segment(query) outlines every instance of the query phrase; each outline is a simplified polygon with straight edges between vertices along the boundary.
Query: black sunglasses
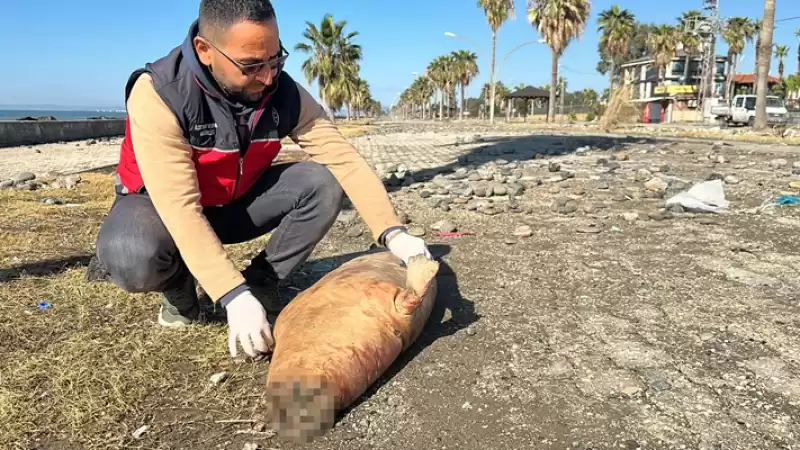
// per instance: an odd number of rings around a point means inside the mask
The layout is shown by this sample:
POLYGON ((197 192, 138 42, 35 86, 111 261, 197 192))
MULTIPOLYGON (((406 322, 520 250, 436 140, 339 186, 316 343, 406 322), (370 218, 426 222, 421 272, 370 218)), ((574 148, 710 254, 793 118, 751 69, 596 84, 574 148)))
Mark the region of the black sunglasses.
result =
POLYGON ((264 62, 249 64, 243 64, 235 60, 229 56, 209 40, 205 39, 211 46, 238 68, 246 76, 251 76, 261 72, 268 64, 271 70, 277 70, 279 74, 284 66, 285 62, 289 55, 289 52, 284 47, 281 41, 278 42, 280 46, 278 56, 272 58, 264 62))

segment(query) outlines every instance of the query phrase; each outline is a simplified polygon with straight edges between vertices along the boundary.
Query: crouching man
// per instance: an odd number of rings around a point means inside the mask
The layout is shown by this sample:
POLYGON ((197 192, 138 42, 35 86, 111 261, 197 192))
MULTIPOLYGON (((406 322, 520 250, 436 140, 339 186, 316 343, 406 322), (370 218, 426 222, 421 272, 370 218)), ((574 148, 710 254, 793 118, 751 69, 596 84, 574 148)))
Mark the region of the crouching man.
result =
POLYGON ((237 342, 251 358, 270 351, 274 342, 265 311, 280 309, 277 284, 305 261, 336 220, 345 192, 378 241, 405 262, 416 253, 431 256, 424 241, 404 232, 383 185, 365 161, 327 118, 323 109, 307 91, 282 70, 288 54, 281 43, 274 9, 268 0, 202 0, 198 20, 192 24, 185 40, 168 54, 131 74, 125 90, 128 119, 117 172, 115 201, 99 232, 96 255, 116 285, 129 292, 161 292, 158 322, 165 326, 184 326, 203 321, 195 279, 214 304, 223 306, 229 327, 229 349, 232 357, 237 356, 237 342), (240 272, 222 245, 248 241, 272 232, 267 247, 240 272), (272 165, 287 135, 310 155, 311 161, 272 165))

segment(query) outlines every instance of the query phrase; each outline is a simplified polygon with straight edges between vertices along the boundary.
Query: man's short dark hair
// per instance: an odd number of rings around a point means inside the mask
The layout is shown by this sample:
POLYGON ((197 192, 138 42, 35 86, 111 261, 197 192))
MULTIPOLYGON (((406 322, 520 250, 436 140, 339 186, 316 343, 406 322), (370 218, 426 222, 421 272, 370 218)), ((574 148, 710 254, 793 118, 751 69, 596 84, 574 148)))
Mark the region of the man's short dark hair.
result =
POLYGON ((215 37, 223 33, 232 26, 242 21, 247 20, 257 22, 264 22, 275 18, 275 13, 271 0, 202 0, 200 4, 198 22, 200 36, 215 37))

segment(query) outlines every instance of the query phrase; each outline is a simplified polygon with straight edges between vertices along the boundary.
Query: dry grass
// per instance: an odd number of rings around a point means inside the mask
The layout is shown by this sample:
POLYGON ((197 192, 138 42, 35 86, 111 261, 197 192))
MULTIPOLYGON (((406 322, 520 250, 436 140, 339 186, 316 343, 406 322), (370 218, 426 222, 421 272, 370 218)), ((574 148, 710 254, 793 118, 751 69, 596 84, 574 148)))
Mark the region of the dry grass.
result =
MULTIPOLYGON (((117 448, 131 446, 131 432, 143 425, 151 425, 152 435, 173 436, 248 411, 255 413, 260 410, 251 386, 263 383, 266 368, 265 364, 234 363, 227 353, 227 329, 223 324, 183 332, 161 331, 155 321, 158 303, 157 294, 131 295, 110 283, 85 281, 85 269, 100 223, 112 200, 112 177, 104 174, 84 174, 85 181, 75 190, 0 191, 0 240, 0 349, 0 449, 42 448, 117 448), (231 374, 231 381, 220 387, 209 388, 208 376, 223 370, 231 374), (75 205, 43 205, 44 197, 57 197, 75 205), (49 302, 53 307, 43 310, 36 308, 40 302, 49 302)), ((231 248, 240 261, 263 245, 263 239, 231 248)), ((142 440, 152 448, 159 448, 158 442, 142 440)))
POLYGON ((611 96, 609 103, 600 121, 600 125, 604 130, 609 131, 622 123, 634 121, 641 116, 640 111, 631 101, 631 90, 627 87, 623 86, 615 90, 611 96))

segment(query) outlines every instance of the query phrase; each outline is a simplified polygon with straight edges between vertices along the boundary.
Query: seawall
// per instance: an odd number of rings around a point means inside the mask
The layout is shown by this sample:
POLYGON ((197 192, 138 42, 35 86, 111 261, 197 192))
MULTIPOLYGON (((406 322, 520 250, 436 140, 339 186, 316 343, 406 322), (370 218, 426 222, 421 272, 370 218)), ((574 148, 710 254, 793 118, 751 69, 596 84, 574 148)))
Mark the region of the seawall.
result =
POLYGON ((88 119, 86 120, 63 120, 21 121, 17 120, 7 121, 0 121, 0 147, 7 147, 23 145, 31 145, 65 141, 70 141, 104 137, 123 136, 125 131, 125 119, 88 119))

